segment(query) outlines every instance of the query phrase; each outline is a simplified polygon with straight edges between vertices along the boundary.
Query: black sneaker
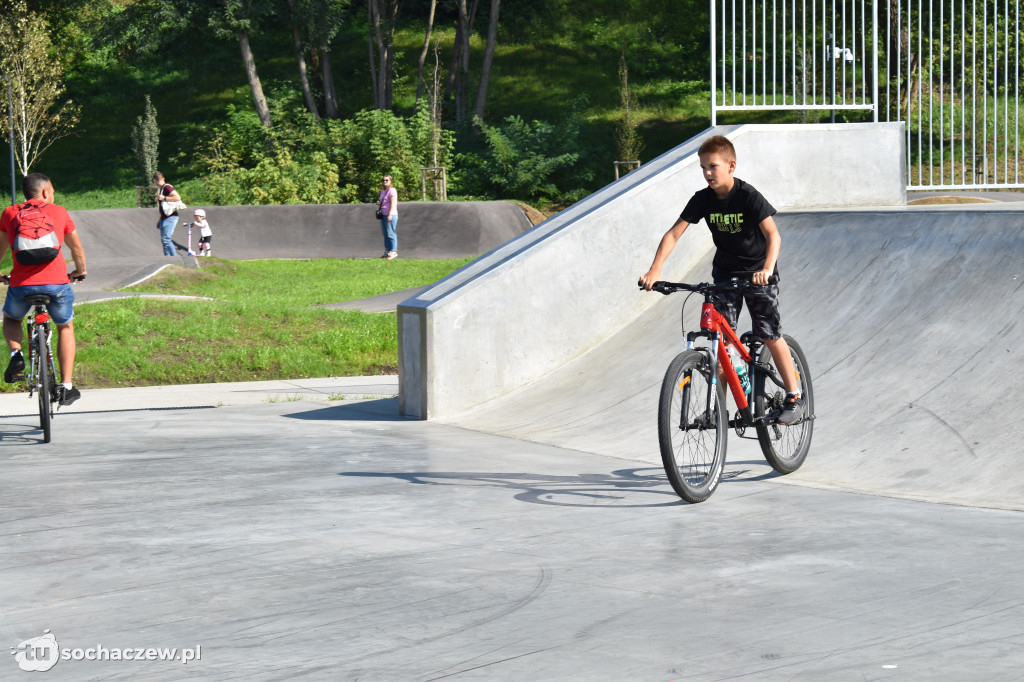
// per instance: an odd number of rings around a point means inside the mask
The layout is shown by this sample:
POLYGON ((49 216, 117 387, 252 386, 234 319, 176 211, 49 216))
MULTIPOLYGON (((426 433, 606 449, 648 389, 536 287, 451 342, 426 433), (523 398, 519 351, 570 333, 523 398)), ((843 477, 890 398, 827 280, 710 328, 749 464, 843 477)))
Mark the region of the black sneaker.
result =
POLYGON ((784 425, 791 425, 797 423, 802 419, 804 412, 804 401, 802 397, 792 398, 787 398, 783 404, 783 408, 777 419, 778 423, 784 425))
POLYGON ((72 404, 80 398, 80 391, 76 388, 73 387, 69 389, 62 385, 59 387, 59 404, 62 406, 66 406, 72 404))
POLYGON ((24 375, 25 364, 22 352, 19 350, 12 355, 7 369, 5 370, 4 379, 6 383, 14 383, 25 378, 24 375))

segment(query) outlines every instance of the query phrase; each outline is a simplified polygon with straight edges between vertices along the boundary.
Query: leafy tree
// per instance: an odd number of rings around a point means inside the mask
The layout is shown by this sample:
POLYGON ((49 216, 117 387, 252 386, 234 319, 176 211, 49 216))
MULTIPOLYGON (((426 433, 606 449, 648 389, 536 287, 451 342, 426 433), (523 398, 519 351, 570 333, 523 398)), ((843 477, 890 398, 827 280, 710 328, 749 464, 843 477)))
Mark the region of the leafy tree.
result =
POLYGON ((473 0, 471 7, 467 7, 467 0, 456 0, 457 18, 457 27, 447 87, 444 99, 447 101, 450 94, 454 89, 455 109, 455 119, 460 122, 466 120, 468 109, 468 89, 470 38, 479 0, 473 0))
POLYGON ((144 115, 138 117, 131 133, 132 146, 141 176, 141 181, 148 184, 157 168, 157 163, 159 140, 159 128, 157 124, 157 113, 151 102, 148 93, 145 97, 144 115))
POLYGON ((436 10, 437 0, 430 0, 429 11, 426 21, 426 26, 424 42, 417 64, 417 88, 416 97, 418 103, 425 92, 427 86, 424 76, 424 68, 430 44, 436 10))
POLYGON ((480 119, 484 118, 486 106, 486 101, 497 38, 498 21, 500 6, 500 0, 491 0, 489 24, 487 41, 474 111, 476 117, 480 119))
POLYGON ((318 118, 319 112, 308 74, 306 59, 307 54, 311 55, 314 61, 320 65, 323 100, 325 115, 329 118, 337 118, 339 114, 330 58, 330 43, 344 22, 344 11, 350 0, 284 0, 291 26, 292 40, 300 76, 300 84, 306 109, 318 118))
POLYGON ((384 110, 391 109, 393 101, 393 80, 395 49, 394 44, 394 32, 399 3, 398 0, 367 0, 370 34, 370 65, 373 78, 374 107, 384 110), (376 47, 376 59, 374 54, 376 47))
POLYGON ((295 55, 298 67, 300 79, 300 84, 307 109, 314 117, 319 117, 318 109, 310 87, 305 56, 306 50, 302 33, 302 26, 304 19, 302 12, 305 8, 305 3, 300 4, 299 0, 286 0, 291 20, 291 25, 295 55))
POLYGON ((637 122, 633 115, 633 98, 628 79, 628 69, 624 55, 621 55, 619 66, 620 88, 620 98, 622 109, 622 117, 616 126, 615 137, 619 161, 639 161, 639 154, 643 147, 643 142, 637 131, 637 122))
POLYGON ((259 76, 250 42, 250 34, 258 28, 260 19, 271 12, 273 8, 268 0, 216 0, 216 4, 222 6, 220 10, 210 7, 210 23, 220 37, 233 37, 238 40, 242 59, 256 111, 263 126, 269 128, 273 125, 269 109, 259 76))
POLYGON ((313 56, 319 64, 323 95, 324 115, 328 118, 339 118, 339 114, 337 95, 332 71, 331 44, 344 22, 345 10, 349 4, 349 0, 300 0, 308 6, 311 5, 311 9, 307 11, 308 20, 307 29, 309 40, 314 50, 313 56))
POLYGON ((0 93, 5 104, 10 96, 13 101, 14 117, 12 130, 7 118, 3 116, 0 126, 9 140, 13 140, 17 164, 22 174, 26 175, 37 160, 56 140, 72 134, 79 119, 79 109, 70 99, 62 101, 64 69, 58 56, 52 48, 46 23, 41 16, 30 15, 25 0, 16 0, 0 19, 0 70, 5 76, 0 93))

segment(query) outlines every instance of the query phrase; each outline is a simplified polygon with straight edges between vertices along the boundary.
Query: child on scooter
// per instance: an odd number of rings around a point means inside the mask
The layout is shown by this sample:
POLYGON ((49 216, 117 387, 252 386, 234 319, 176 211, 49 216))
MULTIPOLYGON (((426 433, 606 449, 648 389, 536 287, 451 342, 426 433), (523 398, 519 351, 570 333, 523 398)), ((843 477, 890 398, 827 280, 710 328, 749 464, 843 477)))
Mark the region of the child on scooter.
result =
POLYGON ((199 240, 197 244, 196 256, 210 256, 212 248, 212 231, 206 219, 206 215, 205 210, 200 208, 194 211, 194 221, 189 226, 189 235, 191 238, 191 231, 193 227, 198 229, 199 233, 199 240))

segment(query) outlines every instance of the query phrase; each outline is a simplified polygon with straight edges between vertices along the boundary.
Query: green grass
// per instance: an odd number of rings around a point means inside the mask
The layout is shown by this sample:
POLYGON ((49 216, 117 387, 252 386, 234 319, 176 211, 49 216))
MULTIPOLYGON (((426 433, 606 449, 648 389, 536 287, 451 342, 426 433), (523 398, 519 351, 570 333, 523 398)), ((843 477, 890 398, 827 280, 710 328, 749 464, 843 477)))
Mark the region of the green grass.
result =
POLYGON ((338 260, 233 262, 213 259, 201 270, 171 267, 135 291, 212 297, 212 301, 171 300, 134 297, 76 307, 75 326, 78 348, 74 382, 84 389, 110 387, 388 374, 397 371, 397 332, 395 314, 321 309, 312 306, 368 297, 434 282, 471 260, 418 261, 338 260))

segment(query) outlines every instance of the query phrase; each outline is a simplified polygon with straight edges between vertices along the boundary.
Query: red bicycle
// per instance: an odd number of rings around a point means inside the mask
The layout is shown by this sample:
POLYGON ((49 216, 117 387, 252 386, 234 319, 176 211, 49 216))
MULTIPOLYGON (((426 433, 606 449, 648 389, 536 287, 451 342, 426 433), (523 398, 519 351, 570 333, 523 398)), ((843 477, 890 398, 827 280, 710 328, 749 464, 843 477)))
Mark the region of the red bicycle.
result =
POLYGON ((775 470, 784 474, 798 470, 807 456, 813 431, 814 407, 811 376, 805 356, 795 338, 785 335, 796 368, 799 390, 805 402, 804 416, 797 422, 787 425, 778 424, 786 388, 767 347, 749 331, 739 338, 716 306, 719 293, 726 291, 742 291, 757 286, 748 281, 733 280, 721 284, 656 282, 651 289, 667 295, 681 290, 704 295, 699 331, 686 333, 687 349, 676 356, 670 364, 662 384, 658 412, 659 443, 665 470, 674 489, 682 498, 692 503, 704 501, 715 492, 724 468, 728 428, 733 427, 739 437, 746 437, 746 429, 753 427, 766 460, 775 470), (720 369, 738 408, 732 420, 727 419, 724 391, 718 380, 720 369), (741 378, 724 341, 728 341, 736 351, 748 382, 741 378), (708 341, 710 345, 697 345, 698 340, 708 341))

